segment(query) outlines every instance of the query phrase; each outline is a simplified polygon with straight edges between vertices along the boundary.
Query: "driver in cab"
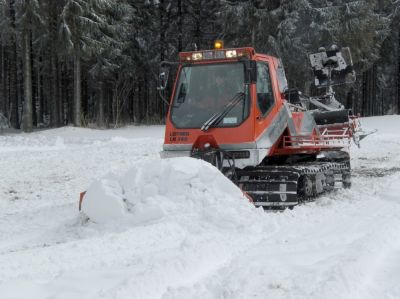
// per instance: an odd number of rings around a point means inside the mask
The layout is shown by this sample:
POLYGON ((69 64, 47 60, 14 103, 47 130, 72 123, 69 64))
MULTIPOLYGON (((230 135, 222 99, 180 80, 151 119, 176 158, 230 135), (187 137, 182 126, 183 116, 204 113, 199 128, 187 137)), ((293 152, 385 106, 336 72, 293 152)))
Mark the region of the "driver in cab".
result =
POLYGON ((206 81, 204 85, 200 87, 198 101, 195 102, 196 107, 211 115, 212 114, 219 111, 223 108, 227 101, 227 94, 226 92, 229 87, 227 82, 226 75, 221 71, 217 71, 214 76, 210 76, 209 78, 205 78, 206 81))

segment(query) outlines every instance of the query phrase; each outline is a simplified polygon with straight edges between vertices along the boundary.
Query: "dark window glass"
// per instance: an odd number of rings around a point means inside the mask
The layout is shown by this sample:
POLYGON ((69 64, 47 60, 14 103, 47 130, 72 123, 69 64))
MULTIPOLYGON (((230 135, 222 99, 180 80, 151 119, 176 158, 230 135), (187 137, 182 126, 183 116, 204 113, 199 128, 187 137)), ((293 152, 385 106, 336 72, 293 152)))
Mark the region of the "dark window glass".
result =
POLYGON ((243 63, 226 63, 222 64, 215 64, 184 66, 181 71, 171 111, 171 120, 177 128, 199 128, 214 114, 223 111, 225 107, 230 101, 238 96, 243 96, 243 100, 237 103, 229 113, 219 123, 218 127, 223 127, 236 126, 242 123, 247 117, 249 112, 248 103, 248 89, 244 82, 244 67, 243 63))
POLYGON ((274 99, 268 66, 267 64, 258 62, 257 65, 257 103, 259 108, 263 115, 267 113, 271 109, 274 104, 274 99))

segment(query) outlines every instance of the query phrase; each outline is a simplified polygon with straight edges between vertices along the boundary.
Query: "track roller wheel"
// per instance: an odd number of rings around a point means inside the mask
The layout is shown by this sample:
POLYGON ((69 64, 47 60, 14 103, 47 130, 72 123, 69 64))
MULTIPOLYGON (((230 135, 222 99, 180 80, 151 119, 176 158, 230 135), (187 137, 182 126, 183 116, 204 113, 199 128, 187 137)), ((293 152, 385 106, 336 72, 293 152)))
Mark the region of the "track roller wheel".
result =
POLYGON ((325 173, 326 179, 325 181, 326 185, 325 187, 327 191, 331 191, 334 190, 335 186, 335 176, 333 172, 331 172, 326 174, 325 173))
POLYGON ((307 200, 314 197, 315 195, 315 185, 313 179, 316 179, 312 176, 308 175, 302 175, 299 179, 298 189, 298 193, 301 199, 303 200, 307 200))
POLYGON ((351 188, 351 173, 349 172, 344 172, 346 173, 342 173, 342 182, 343 188, 347 189, 351 188))

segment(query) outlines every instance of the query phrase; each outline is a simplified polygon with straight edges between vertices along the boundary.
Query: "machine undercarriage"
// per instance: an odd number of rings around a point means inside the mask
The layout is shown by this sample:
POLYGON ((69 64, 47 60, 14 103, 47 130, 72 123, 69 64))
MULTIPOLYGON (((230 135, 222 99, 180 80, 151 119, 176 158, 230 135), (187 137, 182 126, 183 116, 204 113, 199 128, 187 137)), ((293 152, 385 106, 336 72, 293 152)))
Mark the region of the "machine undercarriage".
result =
POLYGON ((239 187, 251 197, 255 206, 261 206, 266 209, 288 207, 292 207, 301 203, 312 200, 322 193, 334 190, 338 183, 345 188, 349 188, 351 183, 350 178, 350 166, 349 162, 310 162, 293 165, 277 166, 270 165, 266 166, 260 166, 236 171, 238 178, 236 182, 239 187))
POLYGON ((323 157, 318 159, 313 155, 300 155, 296 158, 295 156, 280 157, 280 159, 270 159, 256 166, 249 166, 242 169, 235 167, 235 156, 233 152, 225 151, 206 147, 204 150, 196 150, 192 152, 192 157, 204 160, 212 164, 218 168, 240 188, 254 205, 258 207, 262 207, 267 210, 278 210, 286 208, 290 208, 300 204, 314 200, 318 196, 326 192, 330 192, 337 188, 350 188, 351 184, 351 172, 349 156, 346 152, 334 151, 323 157))

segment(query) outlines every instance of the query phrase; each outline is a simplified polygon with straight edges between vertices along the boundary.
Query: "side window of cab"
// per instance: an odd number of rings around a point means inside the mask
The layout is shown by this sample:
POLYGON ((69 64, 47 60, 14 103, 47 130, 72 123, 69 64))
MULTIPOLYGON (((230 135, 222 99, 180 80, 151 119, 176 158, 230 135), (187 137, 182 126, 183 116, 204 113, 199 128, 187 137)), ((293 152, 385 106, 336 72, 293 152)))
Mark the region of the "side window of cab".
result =
POLYGON ((263 115, 267 114, 274 104, 274 98, 270 76, 268 64, 261 62, 257 62, 257 82, 256 86, 257 94, 257 103, 260 110, 263 115))

